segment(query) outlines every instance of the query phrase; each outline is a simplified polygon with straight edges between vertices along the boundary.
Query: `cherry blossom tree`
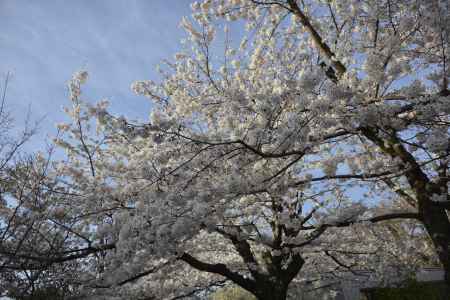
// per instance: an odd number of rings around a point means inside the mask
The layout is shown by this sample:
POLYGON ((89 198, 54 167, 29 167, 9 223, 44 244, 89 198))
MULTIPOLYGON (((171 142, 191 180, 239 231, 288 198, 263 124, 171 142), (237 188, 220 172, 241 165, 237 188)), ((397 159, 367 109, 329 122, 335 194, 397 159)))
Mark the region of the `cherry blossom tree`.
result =
POLYGON ((75 244, 70 223, 61 221, 65 215, 53 198, 68 199, 63 190, 57 187, 57 182, 51 174, 51 166, 50 159, 38 154, 17 160, 2 174, 2 204, 0 212, 0 231, 1 235, 0 244, 0 294, 19 299, 45 297, 50 298, 51 294, 56 298, 71 294, 67 285, 76 286, 76 276, 78 268, 82 266, 82 262, 73 260, 66 262, 60 259, 61 255, 77 254, 65 251, 75 244))
MULTIPOLYGON (((52 201, 49 191, 51 179, 47 175, 50 165, 50 160, 41 154, 25 154, 22 148, 36 132, 37 125, 30 125, 31 118, 27 116, 25 127, 21 130, 17 125, 17 121, 12 118, 7 97, 8 85, 11 79, 11 73, 8 72, 0 86, 0 297, 6 295, 20 297, 32 294, 38 289, 49 284, 54 288, 61 287, 60 282, 65 277, 57 276, 54 268, 31 263, 27 257, 36 253, 43 254, 39 250, 50 244, 54 251, 61 242, 63 236, 49 235, 49 229, 42 221, 41 215, 49 214, 52 201)), ((56 268, 62 271, 68 268, 59 266, 56 268)), ((63 235, 66 230, 60 231, 63 235)))
POLYGON ((67 151, 67 160, 55 166, 55 173, 65 179, 61 187, 70 198, 54 197, 53 206, 64 209, 58 221, 70 230, 70 243, 50 258, 35 254, 33 261, 51 264, 73 261, 86 262, 77 281, 83 285, 85 297, 153 297, 157 299, 178 299, 213 290, 231 280, 260 299, 286 299, 292 290, 305 288, 316 274, 322 282, 325 274, 345 273, 376 264, 379 278, 394 266, 401 270, 412 260, 430 256, 427 240, 421 237, 421 230, 427 233, 435 253, 446 272, 446 281, 450 284, 450 225, 447 213, 449 207, 447 170, 448 166, 449 58, 450 15, 448 1, 388 1, 207 0, 192 4, 193 16, 180 22, 188 35, 182 51, 160 68, 161 82, 139 81, 131 86, 136 93, 148 97, 153 104, 149 122, 139 122, 109 114, 107 100, 92 105, 82 99, 81 86, 87 79, 87 72, 77 72, 69 84, 72 107, 66 110, 73 122, 58 125, 65 134, 55 142, 67 151), (419 226, 418 233, 398 235, 385 221, 413 219, 409 226, 419 226))
MULTIPOLYGON (((317 100, 325 102, 325 107, 320 108, 321 116, 331 124, 325 127, 348 136, 356 136, 363 141, 361 147, 374 147, 358 154, 352 158, 370 158, 372 163, 385 163, 390 160, 401 174, 387 174, 373 173, 373 168, 356 167, 364 178, 379 178, 386 186, 417 209, 419 216, 434 244, 437 253, 446 272, 446 280, 450 283, 449 250, 450 226, 446 210, 448 209, 447 172, 448 140, 447 107, 449 92, 448 85, 449 1, 395 1, 322 1, 293 1, 232 1, 225 3, 220 1, 204 2, 196 7, 201 15, 225 17, 231 20, 236 19, 250 20, 247 24, 267 37, 261 39, 261 52, 270 53, 271 49, 279 47, 279 53, 284 53, 286 47, 280 48, 281 43, 270 46, 273 36, 282 32, 284 18, 291 16, 294 24, 285 31, 285 36, 303 36, 317 52, 317 59, 332 88, 326 87, 323 93, 317 93, 317 100)), ((281 81, 282 91, 288 93, 290 78, 274 78, 273 82, 281 81)), ((260 65, 268 66, 270 59, 258 53, 251 58, 261 58, 260 65)))
POLYGON ((331 228, 348 226, 362 221, 369 223, 400 218, 412 218, 422 222, 447 273, 449 269, 447 199, 447 187, 448 35, 448 4, 444 1, 425 2, 315 1, 206 1, 193 4, 195 24, 184 18, 181 25, 189 33, 185 48, 161 71, 163 82, 139 81, 133 85, 134 92, 149 97, 154 103, 150 123, 142 124, 108 114, 106 100, 92 107, 81 100, 80 86, 87 77, 85 72, 78 73, 71 82, 73 109, 68 111, 75 122, 60 127, 72 135, 72 140, 58 140, 59 144, 67 149, 73 164, 62 166, 62 171, 73 179, 71 184, 88 195, 80 205, 83 211, 95 212, 95 237, 100 239, 99 251, 107 246, 115 249, 115 254, 104 262, 106 268, 124 268, 123 274, 111 279, 104 277, 104 286, 127 281, 131 274, 139 274, 142 261, 150 261, 150 271, 158 267, 153 264, 159 259, 164 266, 172 260, 181 261, 195 269, 225 277, 262 299, 285 299, 289 285, 305 264, 304 251, 331 228), (212 263, 194 256, 190 250, 195 249, 194 241, 201 244, 200 235, 220 235, 231 244, 246 267, 244 275, 224 263, 212 263), (406 202, 410 208, 380 215, 355 202, 385 200, 406 202), (247 32, 240 43, 234 43, 223 18, 244 21, 247 32), (219 56, 212 52, 220 36, 225 36, 225 53, 219 56), (97 135, 89 135, 90 118, 97 118, 97 135), (260 247, 261 257, 254 256, 260 247))
POLYGON ((29 296, 35 297, 44 290, 50 295, 49 291, 56 294, 62 295, 64 284, 69 278, 60 274, 74 269, 78 262, 70 262, 67 266, 46 264, 40 258, 38 262, 32 258, 35 254, 48 259, 55 255, 60 248, 68 248, 67 237, 67 228, 62 229, 58 224, 57 208, 53 204, 53 198, 57 195, 53 189, 57 184, 56 176, 50 176, 52 167, 51 160, 52 146, 48 150, 47 156, 41 153, 29 154, 24 152, 23 147, 36 132, 37 124, 31 125, 30 113, 26 118, 24 127, 21 131, 9 110, 7 95, 8 86, 12 74, 8 72, 0 87, 0 254, 0 297, 5 296, 23 298, 29 296))
MULTIPOLYGON (((446 274, 446 280, 450 285, 450 258, 449 253, 450 225, 447 213, 449 200, 447 183, 448 153, 448 102, 450 94, 448 86, 449 70, 448 66, 450 25, 449 1, 395 1, 343 1, 303 2, 290 1, 250 1, 250 10, 246 9, 246 1, 236 1, 226 4, 205 2, 198 9, 207 15, 211 5, 214 14, 232 19, 242 18, 255 20, 255 27, 259 20, 268 20, 263 28, 274 34, 282 23, 283 18, 290 15, 294 23, 288 34, 303 35, 318 52, 319 65, 334 86, 328 89, 324 97, 318 92, 317 99, 326 99, 328 107, 320 110, 332 118, 331 125, 333 131, 355 136, 361 139, 365 148, 376 147, 360 153, 352 158, 369 157, 373 163, 390 160, 397 169, 397 176, 391 170, 384 174, 374 174, 372 168, 357 167, 363 178, 378 177, 394 192, 417 209, 420 220, 431 238, 446 274)), ((354 178, 357 174, 348 174, 354 178)))

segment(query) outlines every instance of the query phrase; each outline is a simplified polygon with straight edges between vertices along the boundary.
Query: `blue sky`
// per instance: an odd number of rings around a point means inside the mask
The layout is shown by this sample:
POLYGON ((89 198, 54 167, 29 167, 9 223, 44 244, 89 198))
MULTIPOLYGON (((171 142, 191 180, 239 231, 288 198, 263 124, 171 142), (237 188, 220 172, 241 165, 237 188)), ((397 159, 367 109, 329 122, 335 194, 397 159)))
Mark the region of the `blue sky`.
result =
POLYGON ((156 79, 155 66, 165 58, 172 58, 179 48, 184 33, 178 26, 182 16, 190 14, 190 0, 65 0, 0 0, 0 74, 2 83, 7 72, 13 73, 7 91, 8 106, 19 126, 23 125, 25 113, 30 105, 33 120, 43 118, 40 127, 40 132, 27 147, 29 151, 41 149, 45 137, 55 133, 55 124, 65 119, 62 107, 68 104, 66 83, 74 71, 84 69, 89 70, 90 78, 84 90, 84 97, 93 102, 105 98, 111 100, 113 112, 133 118, 145 119, 149 112, 150 104, 145 98, 134 95, 129 88, 134 79, 156 79))

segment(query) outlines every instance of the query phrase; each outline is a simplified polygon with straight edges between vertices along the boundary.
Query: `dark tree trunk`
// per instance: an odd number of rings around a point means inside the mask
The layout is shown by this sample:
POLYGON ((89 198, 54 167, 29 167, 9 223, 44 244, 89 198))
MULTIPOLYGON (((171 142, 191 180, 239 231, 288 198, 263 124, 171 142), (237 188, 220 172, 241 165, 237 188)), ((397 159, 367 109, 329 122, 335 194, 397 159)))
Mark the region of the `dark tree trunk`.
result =
POLYGON ((288 284, 284 283, 280 280, 274 279, 274 281, 268 282, 269 281, 261 282, 256 282, 256 288, 253 293, 258 300, 286 300, 287 296, 288 284))
POLYGON ((298 273, 304 264, 304 261, 300 254, 293 254, 291 258, 292 259, 285 269, 282 269, 278 263, 269 265, 268 268, 273 272, 263 273, 253 271, 254 278, 247 278, 238 273, 231 271, 225 264, 211 264, 203 262, 199 260, 187 253, 185 253, 178 258, 198 270, 218 274, 227 278, 242 288, 253 294, 258 300, 286 300, 287 296, 288 286, 298 273))
MULTIPOLYGON (((277 256, 272 256, 270 251, 263 252, 263 257, 265 268, 261 268, 261 263, 256 260, 248 241, 237 238, 236 236, 223 231, 218 232, 230 239, 236 250, 246 264, 251 277, 245 276, 230 269, 227 265, 219 263, 214 264, 203 262, 187 253, 180 254, 179 259, 187 263, 192 267, 200 271, 218 274, 225 277, 236 284, 254 295, 259 300, 286 300, 287 296, 288 287, 291 282, 298 274, 305 262, 300 253, 287 253, 277 256)), ((281 243, 281 238, 278 242, 279 247, 281 243)))

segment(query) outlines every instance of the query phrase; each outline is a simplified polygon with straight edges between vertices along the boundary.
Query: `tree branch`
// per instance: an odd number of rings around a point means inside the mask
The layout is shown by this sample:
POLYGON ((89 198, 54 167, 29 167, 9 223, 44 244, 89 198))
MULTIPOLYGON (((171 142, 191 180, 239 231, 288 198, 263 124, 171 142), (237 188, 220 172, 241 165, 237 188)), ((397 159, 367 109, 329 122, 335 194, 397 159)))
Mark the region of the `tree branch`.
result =
POLYGON ((254 281, 245 277, 240 274, 236 272, 231 271, 226 265, 221 263, 215 264, 206 263, 199 260, 187 253, 184 253, 178 258, 197 270, 216 274, 220 275, 232 281, 243 288, 253 293, 254 293, 256 289, 256 285, 254 281))
POLYGON ((298 244, 290 243, 282 245, 290 248, 295 247, 302 247, 307 245, 322 235, 328 228, 337 227, 347 227, 353 224, 357 223, 366 222, 375 223, 383 221, 393 220, 400 219, 415 219, 421 221, 422 219, 422 215, 418 213, 414 213, 410 212, 411 213, 394 213, 377 216, 373 217, 369 219, 356 221, 356 220, 337 222, 333 224, 323 224, 317 227, 315 226, 305 226, 301 229, 306 230, 314 230, 308 239, 298 244))
POLYGON ((336 69, 338 77, 342 76, 346 72, 346 68, 341 62, 337 60, 335 55, 327 44, 325 43, 320 35, 313 26, 310 22, 309 18, 305 15, 297 4, 295 0, 286 0, 290 8, 290 11, 298 17, 301 23, 307 30, 310 34, 312 39, 316 45, 321 51, 329 60, 332 66, 336 69))

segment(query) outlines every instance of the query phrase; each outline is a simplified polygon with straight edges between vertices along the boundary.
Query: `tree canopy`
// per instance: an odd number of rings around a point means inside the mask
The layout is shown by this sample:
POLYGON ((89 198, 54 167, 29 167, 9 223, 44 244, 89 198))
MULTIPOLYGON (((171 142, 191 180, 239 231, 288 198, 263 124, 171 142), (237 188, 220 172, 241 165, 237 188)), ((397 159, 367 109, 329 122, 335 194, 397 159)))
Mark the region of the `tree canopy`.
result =
POLYGON ((27 220, 33 224, 34 237, 52 236, 48 242, 35 242, 26 235, 13 235, 1 243, 1 254, 14 258, 10 267, 26 270, 68 267, 76 271, 76 276, 59 273, 60 278, 73 282, 74 294, 84 297, 108 297, 146 299, 177 299, 207 293, 231 281, 260 299, 283 300, 299 291, 336 280, 341 281, 358 271, 369 269, 372 279, 383 282, 424 264, 439 261, 446 273, 446 283, 450 286, 450 236, 448 178, 450 92, 449 77, 450 4, 444 0, 355 1, 285 0, 207 0, 192 4, 193 16, 180 21, 188 36, 182 50, 160 68, 161 81, 139 80, 132 85, 133 92, 148 97, 153 104, 148 122, 138 122, 109 113, 106 99, 92 105, 80 91, 89 74, 85 71, 77 72, 69 83, 71 106, 66 110, 72 121, 58 126, 62 134, 54 142, 68 153, 64 161, 53 161, 51 171, 35 183, 45 193, 45 203, 27 201, 27 220))

